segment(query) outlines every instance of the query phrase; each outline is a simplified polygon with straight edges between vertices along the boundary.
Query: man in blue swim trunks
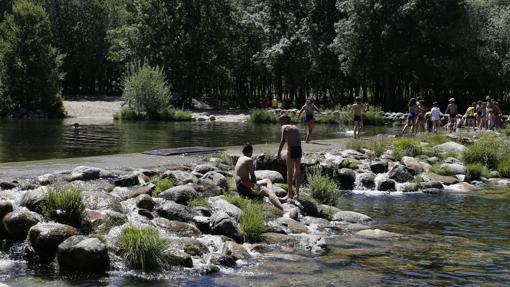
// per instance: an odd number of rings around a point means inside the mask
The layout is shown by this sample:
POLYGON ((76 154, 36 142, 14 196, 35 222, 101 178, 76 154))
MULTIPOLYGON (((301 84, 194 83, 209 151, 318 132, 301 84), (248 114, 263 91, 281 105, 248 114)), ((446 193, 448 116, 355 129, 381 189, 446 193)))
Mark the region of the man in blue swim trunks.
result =
POLYGON ((281 153, 286 141, 288 148, 286 159, 287 165, 287 174, 288 194, 287 198, 293 199, 299 197, 299 192, 301 181, 301 171, 300 167, 302 155, 301 141, 300 136, 299 130, 297 126, 290 124, 290 117, 285 115, 280 118, 281 128, 281 140, 279 148, 277 157, 281 159, 281 153), (295 194, 293 188, 293 184, 295 184, 295 194))
POLYGON ((235 172, 234 178, 236 183, 237 192, 241 195, 250 198, 254 198, 262 196, 267 196, 274 206, 281 210, 283 210, 282 202, 285 200, 278 198, 274 192, 272 182, 268 179, 256 180, 254 163, 252 158, 253 152, 253 148, 251 144, 247 144, 242 148, 243 155, 237 161, 234 172, 235 172))

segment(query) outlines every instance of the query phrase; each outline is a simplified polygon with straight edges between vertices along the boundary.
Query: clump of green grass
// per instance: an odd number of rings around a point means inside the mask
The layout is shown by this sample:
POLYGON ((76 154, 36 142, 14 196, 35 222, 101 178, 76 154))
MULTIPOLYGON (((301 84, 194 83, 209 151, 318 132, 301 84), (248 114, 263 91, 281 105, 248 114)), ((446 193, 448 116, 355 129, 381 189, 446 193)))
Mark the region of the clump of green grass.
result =
POLYGON ((501 149, 504 143, 499 139, 491 137, 483 137, 477 141, 466 149, 463 154, 464 161, 469 164, 479 163, 490 168, 496 168, 500 159, 504 153, 501 149))
POLYGON ((363 152, 363 149, 371 150, 376 155, 374 156, 378 158, 385 153, 389 146, 391 142, 387 139, 381 138, 377 138, 377 139, 366 141, 354 140, 349 142, 347 146, 350 149, 357 150, 355 151, 363 152))
POLYGON ((152 192, 152 196, 154 197, 158 197, 160 193, 172 187, 173 187, 174 184, 172 180, 168 179, 163 179, 157 176, 151 178, 151 184, 152 182, 155 186, 154 190, 152 192))
POLYGON ((224 194, 224 199, 228 202, 238 207, 242 210, 252 202, 251 199, 241 196, 233 195, 229 193, 225 193, 227 194, 224 194))
POLYGON ((193 121, 192 113, 189 112, 176 110, 171 108, 155 114, 149 116, 145 113, 136 111, 132 109, 124 108, 126 109, 122 109, 120 113, 115 113, 112 118, 117 121, 119 120, 132 121, 141 121, 148 120, 161 121, 178 122, 193 121))
POLYGON ((335 205, 338 198, 337 189, 337 184, 333 180, 328 177, 320 175, 318 172, 313 172, 308 175, 308 187, 310 190, 312 197, 316 199, 319 203, 330 205, 335 205))
POLYGON ((255 123, 277 123, 278 119, 276 115, 270 111, 263 109, 256 109, 251 112, 250 116, 249 121, 255 123))
POLYGON ((164 253, 168 246, 168 242, 160 237, 156 230, 150 227, 139 227, 129 226, 123 229, 117 243, 120 254, 130 268, 144 270, 155 270, 166 266, 168 261, 164 253))
POLYGON ((437 164, 433 164, 429 169, 429 171, 435 173, 435 174, 444 175, 449 175, 449 171, 441 166, 440 164, 436 163, 437 164))
POLYGON ((506 178, 510 178, 510 156, 507 156, 500 160, 497 166, 497 170, 500 174, 501 176, 506 178))
POLYGON ((261 242, 261 236, 265 231, 265 217, 263 208, 262 204, 250 202, 242 208, 243 212, 240 219, 240 228, 244 241, 253 242, 261 242))
POLYGON ((449 141, 449 140, 445 135, 439 134, 430 134, 426 135, 421 135, 416 138, 420 141, 428 143, 433 146, 439 145, 445 143, 449 141))
POLYGON ((316 123, 329 124, 339 124, 341 121, 339 115, 337 115, 334 113, 322 113, 324 114, 317 115, 314 120, 316 123))
POLYGON ((288 184, 280 184, 280 187, 285 190, 288 191, 288 184))
POLYGON ((58 190, 50 189, 43 199, 42 208, 42 213, 45 217, 56 221, 60 223, 77 227, 81 226, 82 221, 84 217, 85 207, 82 201, 81 190, 73 187, 71 187, 58 190))
POLYGON ((466 178, 469 180, 479 180, 483 177, 489 177, 489 170, 483 165, 479 163, 474 163, 476 164, 470 164, 466 165, 466 170, 467 170, 466 174, 466 178))
POLYGON ((205 198, 201 197, 195 197, 188 201, 187 206, 191 208, 196 207, 203 207, 205 208, 210 209, 210 207, 208 203, 205 198))
POLYGON ((407 138, 403 137, 396 139, 393 143, 393 157, 396 159, 400 159, 405 156, 415 157, 419 155, 423 154, 423 149, 419 141, 413 138, 407 138))
POLYGON ((456 152, 452 151, 449 152, 441 153, 439 155, 440 158, 445 159, 452 157, 455 158, 459 158, 460 156, 460 154, 456 152))

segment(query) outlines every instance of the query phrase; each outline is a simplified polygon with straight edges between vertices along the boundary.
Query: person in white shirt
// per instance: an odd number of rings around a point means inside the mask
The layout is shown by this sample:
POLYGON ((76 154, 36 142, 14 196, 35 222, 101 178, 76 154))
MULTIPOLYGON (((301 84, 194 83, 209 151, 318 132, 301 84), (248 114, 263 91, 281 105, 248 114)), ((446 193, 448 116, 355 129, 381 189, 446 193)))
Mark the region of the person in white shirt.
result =
POLYGON ((440 125, 441 116, 441 112, 439 106, 438 107, 438 102, 434 102, 433 104, 433 108, 431 110, 431 120, 433 124, 433 132, 436 133, 437 133, 437 129, 438 125, 440 125))

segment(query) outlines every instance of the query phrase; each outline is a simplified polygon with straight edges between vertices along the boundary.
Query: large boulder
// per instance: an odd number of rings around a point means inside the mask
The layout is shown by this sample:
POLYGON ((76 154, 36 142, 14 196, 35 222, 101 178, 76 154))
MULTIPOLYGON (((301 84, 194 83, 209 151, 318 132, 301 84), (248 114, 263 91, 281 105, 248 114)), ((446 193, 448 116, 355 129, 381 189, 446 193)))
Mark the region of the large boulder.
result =
POLYGON ((200 174, 205 174, 212 171, 217 171, 218 169, 217 167, 211 164, 201 164, 196 166, 193 171, 200 174))
POLYGON ((159 206, 156 210, 160 216, 170 220, 173 220, 187 222, 191 222, 193 219, 193 211, 188 207, 184 205, 179 204, 172 201, 168 201, 159 206))
POLYGON ((0 181, 0 190, 10 190, 16 188, 17 185, 15 183, 2 181, 1 183, 0 181))
POLYGON ((36 189, 27 191, 23 196, 20 202, 20 205, 25 207, 32 211, 37 212, 41 212, 42 203, 44 199, 44 198, 48 192, 48 188, 44 186, 36 189))
POLYGON ((226 241, 223 247, 222 253, 223 256, 229 256, 233 257, 234 260, 245 260, 251 258, 251 256, 247 250, 241 245, 237 243, 230 241, 226 241))
POLYGON ((109 267, 110 261, 108 251, 106 245, 96 238, 91 238, 84 236, 72 236, 61 243, 58 247, 57 256, 59 265, 62 270, 76 271, 83 272, 104 273, 109 267))
POLYGON ((211 233, 218 235, 223 235, 231 238, 237 241, 241 241, 241 233, 237 224, 229 215, 224 212, 220 211, 213 214, 210 219, 211 233))
POLYGON ((242 210, 236 206, 230 203, 223 198, 221 197, 212 197, 208 199, 208 202, 212 210, 224 212, 237 221, 239 221, 242 214, 242 210))
POLYGON ((373 173, 377 174, 384 173, 388 172, 388 163, 383 161, 378 161, 370 164, 370 168, 373 173))
POLYGON ((378 181, 377 180, 376 188, 377 190, 382 191, 387 191, 391 192, 392 191, 396 191, 396 181, 391 179, 383 179, 378 181))
POLYGON ((178 266, 192 268, 193 266, 193 262, 192 257, 188 254, 181 250, 176 249, 172 248, 170 248, 164 251, 164 252, 166 260, 166 263, 170 265, 171 266, 178 266))
POLYGON ((423 166, 414 158, 412 157, 404 156, 401 161, 407 168, 413 172, 413 174, 419 174, 423 172, 424 170, 423 166))
POLYGON ((115 180, 114 181, 115 186, 124 187, 129 187, 134 186, 140 184, 140 182, 138 176, 134 174, 130 175, 123 176, 115 180))
POLYGON ((197 177, 194 176, 190 173, 178 170, 170 170, 165 172, 162 176, 162 178, 167 178, 173 181, 174 184, 178 186, 179 185, 183 185, 191 183, 197 183, 198 181, 197 177))
POLYGON ((198 196, 198 194, 194 188, 190 185, 183 185, 179 186, 176 186, 166 190, 158 195, 162 198, 164 199, 174 201, 180 204, 187 205, 188 201, 198 196))
POLYGON ((209 253, 209 248, 208 250, 207 246, 197 239, 193 238, 185 237, 174 241, 174 243, 175 243, 188 254, 192 256, 201 256, 205 254, 209 253))
POLYGON ((219 186, 221 189, 225 189, 227 186, 227 180, 225 176, 220 173, 214 171, 210 171, 205 174, 200 178, 199 183, 205 185, 219 186))
POLYGON ((414 178, 411 170, 409 170, 406 166, 398 164, 397 163, 390 171, 388 175, 390 179, 392 179, 400 183, 410 181, 414 178))
POLYGON ((86 208, 93 210, 108 210, 121 211, 123 210, 120 199, 109 194, 105 192, 95 191, 86 191, 82 193, 82 200, 86 208))
POLYGON ((370 190, 375 188, 375 176, 374 174, 370 172, 366 172, 366 173, 359 174, 357 179, 361 185, 365 188, 370 190))
POLYGON ((335 221, 343 221, 353 223, 359 223, 363 224, 372 221, 372 220, 369 216, 359 213, 351 211, 339 211, 334 214, 332 220, 335 221))
POLYGON ((440 166, 440 168, 443 174, 449 176, 458 175, 462 174, 463 176, 466 172, 466 168, 464 165, 460 164, 449 164, 445 163, 440 166))
POLYGON ((37 254, 42 262, 48 262, 52 261, 55 257, 57 251, 58 245, 68 238, 72 236, 77 234, 77 229, 71 226, 61 224, 57 223, 40 223, 30 228, 29 233, 29 239, 32 247, 37 254))
POLYGON ((314 235, 303 235, 299 237, 299 244, 298 242, 299 247, 305 251, 305 252, 310 253, 314 255, 321 255, 327 252, 327 245, 325 240, 322 236, 314 235))
POLYGON ((280 172, 276 171, 268 170, 258 170, 254 172, 257 180, 267 179, 271 180, 272 183, 284 183, 284 181, 285 181, 283 176, 280 172))
POLYGON ((451 176, 446 176, 440 175, 430 172, 426 174, 426 177, 432 181, 436 181, 446 185, 450 185, 458 183, 460 181, 456 178, 451 176))
POLYGON ((465 145, 459 144, 455 142, 447 142, 433 147, 440 152, 449 153, 447 152, 452 152, 461 153, 465 151, 467 149, 465 145))
POLYGON ((153 221, 159 228, 163 228, 169 232, 177 235, 183 237, 191 237, 200 235, 200 230, 198 229, 194 226, 190 224, 178 221, 175 221, 169 220, 165 218, 160 217, 153 220, 153 221))
POLYGON ((282 231, 287 234, 296 234, 309 233, 309 231, 307 227, 302 223, 290 218, 281 217, 273 221, 268 223, 268 231, 275 231, 280 232, 282 231))
POLYGON ((345 168, 341 168, 337 173, 335 177, 335 179, 339 185, 340 189, 348 190, 352 190, 354 188, 354 184, 356 180, 356 175, 355 171, 345 168))
POLYGON ((14 210, 13 207, 12 202, 10 201, 4 200, 0 200, 0 240, 5 238, 7 236, 3 223, 3 219, 5 216, 6 215, 14 210))
POLYGON ((31 227, 42 221, 42 217, 37 213, 26 210, 16 210, 11 212, 4 216, 3 221, 4 228, 7 233, 9 239, 17 242, 25 240, 31 227))
POLYGON ((70 176, 70 180, 72 181, 77 180, 87 181, 88 180, 95 180, 101 178, 109 178, 113 177, 113 174, 103 169, 92 167, 82 166, 80 166, 75 168, 72 172, 70 176))

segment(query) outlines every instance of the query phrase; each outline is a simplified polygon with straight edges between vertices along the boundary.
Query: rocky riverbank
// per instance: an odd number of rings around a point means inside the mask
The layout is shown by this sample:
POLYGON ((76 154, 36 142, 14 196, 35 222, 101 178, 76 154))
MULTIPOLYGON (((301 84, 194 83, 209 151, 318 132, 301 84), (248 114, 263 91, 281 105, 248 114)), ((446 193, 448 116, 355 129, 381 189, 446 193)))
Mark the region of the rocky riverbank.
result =
MULTIPOLYGON (((329 239, 340 236, 392 240, 402 235, 372 228, 371 223, 375 220, 363 214, 322 204, 312 191, 315 187, 306 181, 311 171, 318 171, 321 176, 333 180, 338 192, 375 192, 383 194, 417 192, 433 195, 445 192, 466 192, 489 186, 510 186, 510 181, 494 168, 475 176, 470 165, 465 163, 466 151, 486 139, 466 137, 450 138, 385 139, 362 143, 352 142, 349 149, 337 148, 307 153, 302 162, 305 185, 300 200, 286 203, 284 212, 280 212, 265 201, 248 202, 237 195, 232 186, 232 167, 238 156, 232 153, 206 157, 200 164, 191 163, 169 169, 144 169, 122 172, 84 166, 16 181, 5 181, 0 184, 0 217, 2 221, 0 235, 3 256, 26 259, 29 264, 54 265, 62 271, 73 271, 101 273, 136 269, 121 242, 125 242, 126 230, 134 228, 150 228, 161 239, 165 261, 152 271, 172 269, 206 274, 241 265, 254 264, 263 260, 265 254, 298 254, 304 256, 318 256, 327 253, 329 239), (73 205, 65 204, 73 194, 80 196, 74 198, 73 205)), ((285 196, 285 163, 270 154, 256 155, 257 178, 270 178, 275 184, 278 196, 285 196)), ((507 140, 497 137, 494 141, 507 140)))

